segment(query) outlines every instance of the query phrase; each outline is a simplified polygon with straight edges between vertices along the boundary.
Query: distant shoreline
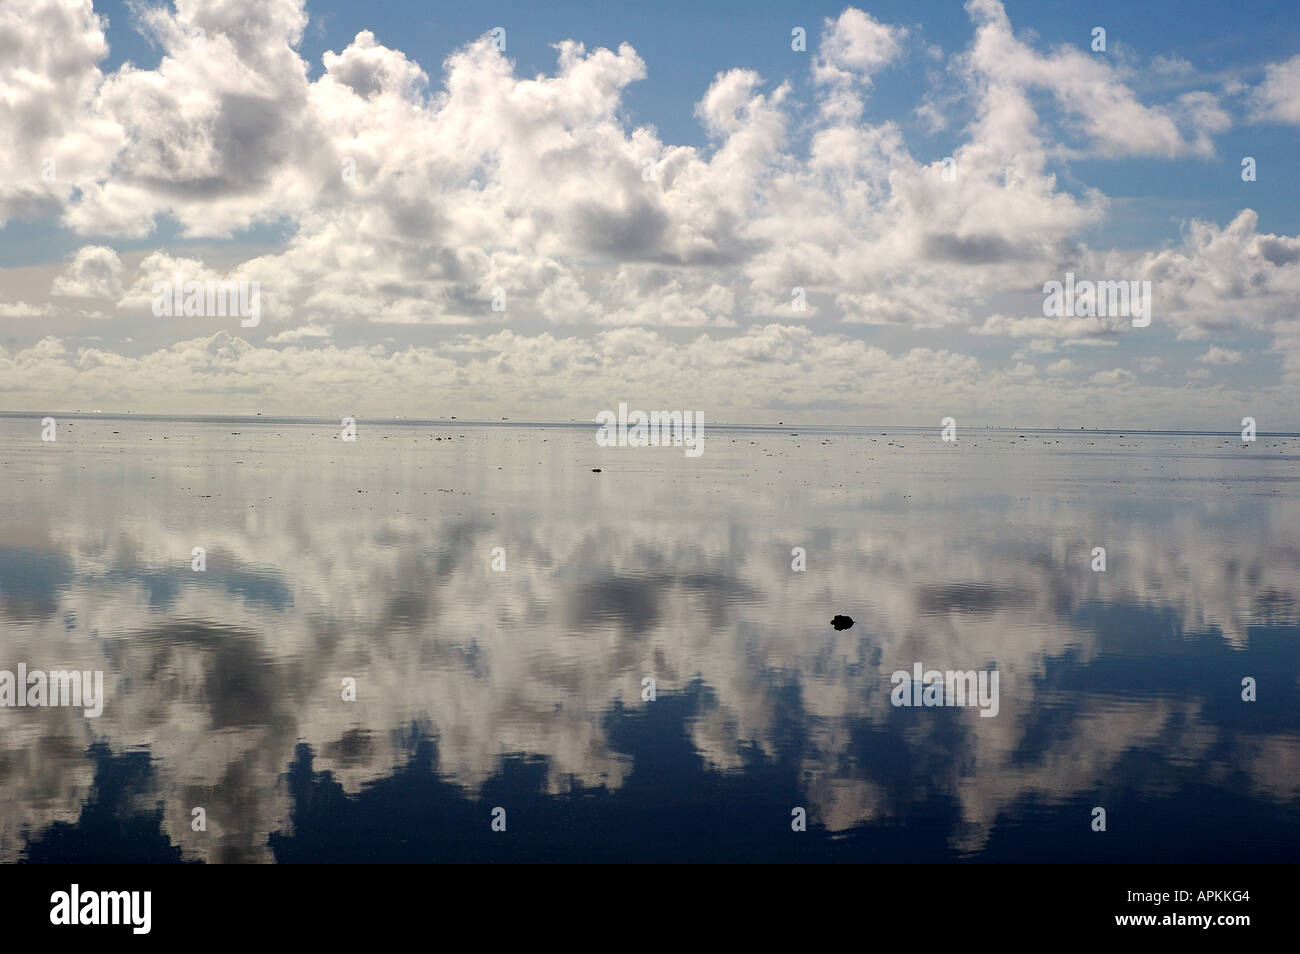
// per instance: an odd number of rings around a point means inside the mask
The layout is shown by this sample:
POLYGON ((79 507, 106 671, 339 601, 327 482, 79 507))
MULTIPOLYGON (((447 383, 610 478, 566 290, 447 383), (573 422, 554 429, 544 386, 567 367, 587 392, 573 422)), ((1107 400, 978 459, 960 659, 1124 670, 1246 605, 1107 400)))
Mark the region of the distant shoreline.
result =
MULTIPOLYGON (((340 418, 305 417, 278 415, 180 415, 155 413, 60 411, 0 411, 0 419, 38 419, 48 416, 78 420, 149 421, 170 423, 264 425, 293 425, 338 426, 340 418)), ((1203 430, 1107 427, 1071 428, 965 424, 962 433, 1022 433, 1068 435, 1240 437, 1240 430, 1207 431, 1203 430)), ((941 430, 938 423, 925 425, 871 424, 825 424, 791 423, 751 424, 710 422, 709 429, 770 432, 849 433, 891 432, 917 434, 941 430)), ((451 418, 377 418, 357 417, 357 422, 375 426, 459 427, 532 427, 594 429, 600 427, 594 420, 540 421, 505 419, 495 421, 451 418)), ((1300 438, 1300 432, 1281 432, 1259 431, 1258 438, 1300 438)))

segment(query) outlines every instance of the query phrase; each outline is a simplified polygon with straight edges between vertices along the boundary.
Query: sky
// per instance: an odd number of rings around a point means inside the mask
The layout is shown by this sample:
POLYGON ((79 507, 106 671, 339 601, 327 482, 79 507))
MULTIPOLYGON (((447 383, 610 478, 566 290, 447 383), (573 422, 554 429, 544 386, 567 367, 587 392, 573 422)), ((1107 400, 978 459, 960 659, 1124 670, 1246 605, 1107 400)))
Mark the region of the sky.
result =
POLYGON ((624 402, 634 408, 699 410, 708 422, 991 425, 1235 430, 1250 415, 1262 431, 1300 431, 1300 168, 1300 19, 1291 3, 881 3, 850 7, 813 3, 303 3, 298 0, 180 0, 176 4, 9 0, 0 9, 0 411, 590 420, 624 402), (1075 280, 1150 284, 1149 322, 1123 312, 1045 314, 1046 286, 1075 280), (160 284, 178 281, 256 288, 256 324, 232 315, 160 314, 160 284))

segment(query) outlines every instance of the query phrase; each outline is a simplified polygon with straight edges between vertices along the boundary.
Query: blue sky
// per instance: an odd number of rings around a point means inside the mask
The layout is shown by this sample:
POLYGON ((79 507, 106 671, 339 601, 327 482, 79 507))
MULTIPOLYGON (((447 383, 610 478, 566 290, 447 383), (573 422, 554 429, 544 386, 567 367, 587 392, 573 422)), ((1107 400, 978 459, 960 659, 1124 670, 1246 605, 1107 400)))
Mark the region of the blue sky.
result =
POLYGON ((1187 427, 1254 401, 1274 417, 1291 407, 1300 354, 1292 297, 1300 212, 1295 185, 1300 23, 1291 4, 1148 3, 797 4, 367 3, 93 4, 58 19, 41 14, 52 0, 20 0, 6 33, 21 51, 0 81, 12 87, 10 193, 0 193, 0 359, 15 362, 0 404, 17 410, 105 401, 125 411, 215 402, 235 414, 267 401, 283 412, 318 413, 310 396, 275 379, 316 375, 354 404, 421 410, 400 372, 408 352, 428 371, 433 402, 517 414, 530 406, 566 420, 630 397, 717 405, 723 419, 892 417, 912 424, 953 403, 987 423, 1040 404, 1081 423, 1103 406, 1112 420, 1187 427), (179 264, 204 277, 256 281, 266 289, 267 320, 255 328, 157 320, 144 290, 179 264), (1045 326, 1040 285, 1071 270, 1101 280, 1155 280, 1155 322, 1140 334, 1113 316, 1045 326), (367 180, 340 193, 318 166, 360 150, 367 180), (76 170, 44 188, 23 183, 48 154, 76 170), (513 93, 491 63, 476 52, 499 25, 513 93), (639 348, 672 352, 671 367, 629 366, 639 348), (627 174, 648 157, 658 174, 642 196, 627 174), (557 65, 557 43, 583 43, 570 72, 557 65), (44 69, 59 92, 47 107, 31 77, 44 69), (728 388, 700 386, 699 365, 715 363, 728 388), (945 155, 964 173, 951 189, 937 183, 945 155), (105 354, 130 359, 127 373, 104 381, 105 354), (788 298, 799 281, 812 307, 792 313, 788 298), (205 48, 185 38, 192 23, 206 24, 205 48), (790 49, 794 26, 807 30, 807 51, 790 49), (1241 181, 1242 156, 1256 160, 1256 181, 1241 181), (510 308, 487 306, 495 288, 509 291, 510 308), (1089 50, 1095 26, 1106 29, 1106 51, 1089 50), (524 113, 539 75, 536 124, 524 113))

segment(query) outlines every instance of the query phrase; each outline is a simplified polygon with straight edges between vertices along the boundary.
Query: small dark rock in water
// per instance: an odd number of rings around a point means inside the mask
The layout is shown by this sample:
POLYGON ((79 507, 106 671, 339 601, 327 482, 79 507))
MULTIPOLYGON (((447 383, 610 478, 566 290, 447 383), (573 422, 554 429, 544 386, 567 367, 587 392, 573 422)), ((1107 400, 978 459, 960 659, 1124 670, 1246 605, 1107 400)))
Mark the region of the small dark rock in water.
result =
POLYGON ((831 624, 837 631, 841 631, 850 628, 854 625, 854 620, 847 616, 841 615, 837 615, 832 619, 831 624))
POLYGON ((592 471, 594 473, 600 473, 602 472, 600 468, 593 468, 592 471))

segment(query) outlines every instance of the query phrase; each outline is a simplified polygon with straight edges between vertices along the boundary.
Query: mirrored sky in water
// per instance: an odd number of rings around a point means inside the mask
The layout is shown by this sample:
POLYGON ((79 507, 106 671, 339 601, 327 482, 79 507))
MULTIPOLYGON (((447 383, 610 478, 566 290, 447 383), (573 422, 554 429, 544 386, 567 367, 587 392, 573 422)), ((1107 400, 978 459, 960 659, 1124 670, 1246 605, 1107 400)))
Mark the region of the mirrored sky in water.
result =
POLYGON ((0 668, 104 670, 106 703, 98 719, 71 708, 0 708, 0 861, 692 860, 1297 861, 1300 839, 1300 439, 961 430, 956 446, 940 442, 939 429, 707 428, 701 458, 673 448, 598 448, 590 426, 366 424, 349 444, 330 423, 60 418, 57 443, 41 443, 39 417, 0 417, 0 668), (1000 672, 1000 712, 891 706, 891 672, 924 668, 1000 672), (791 832, 792 807, 807 808, 808 832, 791 832), (1090 831, 1092 807, 1107 808, 1107 832, 1090 831), (1090 570, 1092 547, 1107 548, 1107 572, 1090 570), (492 807, 507 809, 507 832, 490 831, 492 807), (791 571, 791 548, 806 548, 807 572, 791 571), (208 831, 191 831, 192 807, 206 808, 208 831), (1258 701, 1241 701, 1244 676, 1258 680, 1258 701), (206 548, 207 571, 190 570, 192 548, 206 548), (357 702, 342 701, 343 678, 356 679, 357 702), (492 548, 505 548, 506 571, 491 570, 492 548), (643 677, 656 679, 657 699, 642 701, 643 677), (836 613, 857 621, 843 632, 829 626, 836 613))

